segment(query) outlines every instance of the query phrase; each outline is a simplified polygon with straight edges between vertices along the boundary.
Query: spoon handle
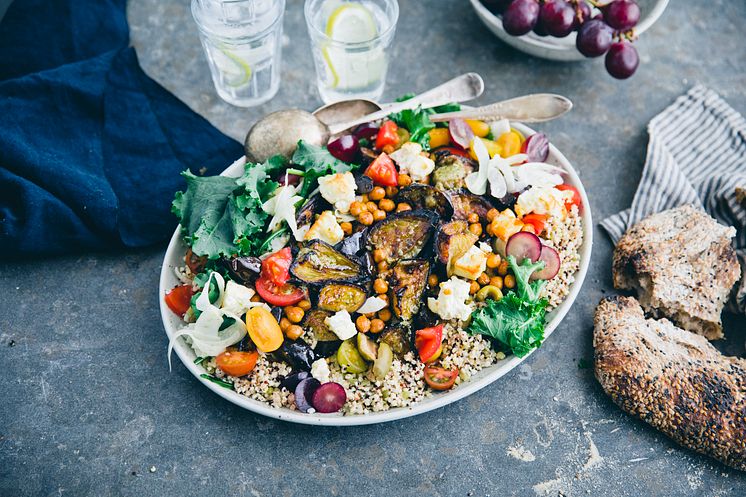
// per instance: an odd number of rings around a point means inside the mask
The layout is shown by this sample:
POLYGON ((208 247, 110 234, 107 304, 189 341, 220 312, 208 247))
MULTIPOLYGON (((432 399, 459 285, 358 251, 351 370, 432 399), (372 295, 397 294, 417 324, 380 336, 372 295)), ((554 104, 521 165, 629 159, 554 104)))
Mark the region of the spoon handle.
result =
POLYGON ((336 135, 350 128, 360 124, 381 119, 392 113, 407 109, 413 109, 421 105, 425 107, 432 107, 453 102, 462 102, 471 100, 481 95, 484 89, 484 83, 481 77, 476 73, 466 73, 412 98, 401 102, 394 103, 381 110, 354 120, 328 126, 330 135, 336 135))
POLYGON ((548 121, 559 117, 569 111, 572 107, 572 102, 565 97, 554 94, 531 94, 471 109, 465 109, 458 111, 431 115, 430 120, 434 122, 448 121, 455 118, 484 120, 491 121, 502 119, 506 119, 529 123, 548 121))

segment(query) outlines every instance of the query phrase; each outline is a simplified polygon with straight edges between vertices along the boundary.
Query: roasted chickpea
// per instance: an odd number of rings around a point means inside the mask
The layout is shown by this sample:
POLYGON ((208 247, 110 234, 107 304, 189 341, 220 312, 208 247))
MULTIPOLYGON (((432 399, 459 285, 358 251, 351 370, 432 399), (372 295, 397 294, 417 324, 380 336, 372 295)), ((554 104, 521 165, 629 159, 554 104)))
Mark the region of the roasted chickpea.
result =
POLYGON ((257 294, 256 294, 250 298, 250 301, 253 302, 262 302, 262 298, 257 294))
POLYGON ((368 202, 369 200, 368 194, 362 194, 361 197, 361 202, 364 204, 368 202))
POLYGON ((383 250, 381 249, 375 249, 372 254, 373 256, 374 262, 379 263, 385 259, 385 255, 383 250))
POLYGON ((516 284, 515 276, 511 274, 507 274, 509 275, 504 276, 503 280, 504 284, 504 287, 510 289, 514 288, 516 284))
POLYGON ((368 226, 372 224, 374 220, 373 214, 369 212, 362 212, 358 217, 358 221, 362 224, 366 226, 368 226))
POLYGON ((307 299, 303 299, 296 305, 304 311, 308 311, 312 306, 311 302, 307 299))
POLYGON ((474 223, 469 225, 469 231, 478 236, 481 236, 482 232, 482 225, 479 223, 474 223))
POLYGON ((291 325, 284 331, 287 338, 292 340, 296 340, 300 338, 304 333, 304 331, 302 327, 298 325, 291 325))
POLYGON ((401 202, 403 203, 399 203, 396 208, 396 212, 400 212, 407 211, 411 210, 411 206, 407 203, 401 202))
POLYGON ((380 221, 385 219, 386 217, 386 212, 380 209, 379 209, 373 212, 373 219, 376 221, 380 221))
POLYGON ((287 330, 288 327, 291 326, 291 322, 285 317, 282 317, 279 323, 281 330, 283 331, 287 330))
POLYGON ((387 186, 385 189, 386 197, 390 198, 394 197, 398 192, 398 188, 393 186, 387 186))
POLYGON ((378 272, 381 273, 387 271, 388 271, 389 267, 388 263, 386 261, 382 261, 377 264, 378 272))
POLYGON ((497 271, 500 276, 504 276, 507 275, 508 270, 509 266, 507 260, 502 260, 499 265, 497 269, 497 271))
POLYGON ((377 186, 373 188, 373 189, 369 194, 369 199, 372 201, 379 201, 385 197, 385 190, 382 186, 377 186))
POLYGON ((495 208, 491 208, 487 213, 486 217, 489 222, 493 222, 492 221, 499 213, 499 211, 495 208))
POLYGON ((356 327, 358 331, 362 333, 366 333, 370 330, 371 326, 371 322, 367 316, 361 315, 356 320, 356 327))
POLYGON ((477 282, 482 286, 486 285, 489 283, 490 279, 489 274, 488 276, 486 272, 482 272, 477 279, 477 282))
POLYGON ((289 321, 294 324, 301 322, 304 316, 304 311, 300 307, 294 306, 289 306, 285 308, 285 313, 289 321))
POLYGON ((373 287, 374 291, 378 294, 383 294, 387 292, 389 287, 388 283, 384 279, 380 278, 378 278, 373 282, 373 287))
POLYGON ((376 296, 386 303, 387 306, 389 304, 389 300, 388 295, 384 293, 385 294, 380 294, 376 296))
POLYGON ((488 223, 486 226, 485 230, 489 236, 494 236, 494 231, 492 226, 493 225, 488 223))
POLYGON ((488 268, 493 269, 497 268, 500 265, 501 261, 501 257, 499 254, 495 254, 493 253, 488 256, 486 263, 488 268))
POLYGON ((437 286, 439 282, 438 277, 436 274, 430 274, 428 278, 428 285, 431 287, 435 287, 437 286))
POLYGON ((384 330, 385 325, 384 321, 380 319, 376 318, 371 320, 370 321, 370 332, 375 334, 379 333, 384 330))
POLYGON ((349 211, 352 216, 358 217, 364 210, 363 208, 364 204, 360 202, 356 201, 355 201, 350 204, 350 209, 349 211))
POLYGON ((503 287, 503 277, 499 276, 493 276, 490 280, 489 285, 494 286, 500 289, 504 288, 503 287))
POLYGON ((383 321, 387 322, 392 318, 392 314, 390 310, 387 308, 385 308, 378 312, 378 318, 383 321))
POLYGON ((390 199, 382 199, 379 203, 379 208, 384 211, 386 212, 390 212, 394 210, 395 208, 395 203, 390 199))
POLYGON ((386 145, 381 149, 383 153, 390 154, 395 151, 395 149, 393 145, 386 145))
POLYGON ((407 174, 400 174, 398 177, 398 185, 401 187, 405 187, 411 185, 412 181, 411 177, 407 174))
POLYGON ((378 207, 377 203, 371 200, 370 200, 366 203, 366 207, 368 211, 372 213, 376 210, 378 209, 378 207))
POLYGON ((345 235, 350 235, 352 232, 352 224, 349 222, 343 222, 339 224, 341 225, 340 226, 343 231, 345 235))
POLYGON ((479 283, 476 281, 471 281, 471 284, 469 293, 473 295, 474 294, 479 291, 480 287, 479 283))
POLYGON ((479 223, 479 216, 477 213, 473 212, 468 215, 468 221, 470 224, 479 223))

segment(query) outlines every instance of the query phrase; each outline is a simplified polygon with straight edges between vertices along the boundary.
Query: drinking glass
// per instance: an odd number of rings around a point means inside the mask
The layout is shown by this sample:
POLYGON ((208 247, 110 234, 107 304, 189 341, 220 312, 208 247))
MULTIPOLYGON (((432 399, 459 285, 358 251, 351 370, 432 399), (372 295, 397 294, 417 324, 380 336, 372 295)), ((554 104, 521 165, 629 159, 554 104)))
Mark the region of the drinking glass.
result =
POLYGON ((228 103, 242 107, 248 107, 258 105, 271 99, 279 89, 280 78, 281 44, 285 0, 191 0, 191 11, 199 30, 200 39, 206 56, 215 88, 219 96, 228 103))
POLYGON ((316 71, 318 89, 322 99, 326 103, 355 98, 377 100, 383 93, 388 63, 387 50, 394 36, 399 10, 397 0, 306 0, 304 10, 316 71))

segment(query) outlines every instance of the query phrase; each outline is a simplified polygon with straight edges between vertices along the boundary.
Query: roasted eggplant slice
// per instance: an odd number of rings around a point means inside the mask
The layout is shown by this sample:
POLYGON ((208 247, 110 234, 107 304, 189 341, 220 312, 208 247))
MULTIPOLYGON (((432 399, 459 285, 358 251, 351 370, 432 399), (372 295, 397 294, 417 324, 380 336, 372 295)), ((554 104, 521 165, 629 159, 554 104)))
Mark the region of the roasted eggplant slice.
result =
POLYGON ((390 264, 399 260, 417 257, 431 238, 437 217, 434 213, 421 210, 401 212, 390 216, 376 224, 369 232, 368 243, 375 250, 380 250, 385 261, 390 264))
MULTIPOLYGON (((380 155, 373 150, 369 148, 365 147, 360 147, 361 159, 362 166, 367 167, 371 163, 380 155)), ((366 191, 361 193, 367 193, 366 191)))
MULTIPOLYGON (((355 175, 356 193, 361 195, 369 193, 373 190, 374 186, 373 180, 368 176, 364 174, 355 175)), ((374 160, 376 156, 374 154, 373 159, 374 160)))
POLYGON ((243 284, 251 283, 257 279, 261 270, 261 260, 256 257, 234 257, 234 258, 222 260, 223 264, 234 279, 243 284))
POLYGON ((313 240, 303 244, 299 249, 296 257, 290 268, 291 275, 306 284, 319 285, 334 281, 354 282, 363 278, 367 274, 358 261, 337 251, 330 245, 320 240, 313 240))
POLYGON ((477 242, 478 237, 468 230, 468 222, 465 220, 455 220, 439 225, 436 237, 436 254, 439 262, 446 264, 451 258, 455 246, 460 246, 465 244, 461 238, 467 238, 471 239, 470 246, 477 242))
POLYGON ((486 221, 488 211, 495 206, 482 196, 475 195, 464 189, 458 190, 451 190, 444 192, 449 200, 453 210, 453 219, 467 219, 472 212, 477 213, 482 221, 486 221))
POLYGON ((397 356, 401 357, 411 351, 411 342, 409 337, 410 333, 404 327, 398 326, 387 328, 380 336, 379 342, 383 342, 388 344, 397 356))
POLYGON ((400 260, 393 268, 389 275, 389 297, 394 314, 399 318, 406 321, 410 320, 418 311, 422 302, 422 295, 427 286, 427 282, 430 271, 430 262, 421 259, 400 260))
POLYGON ((367 234, 366 230, 361 230, 345 238, 337 244, 335 245, 335 249, 345 255, 353 257, 358 256, 365 248, 365 235, 367 234))
POLYGON ((394 200, 397 203, 404 202, 410 205, 414 209, 422 209, 437 213, 439 217, 446 219, 451 217, 453 210, 446 196, 439 190, 431 186, 422 184, 415 183, 406 187, 399 191, 394 200))
POLYGON ((319 358, 309 344, 302 340, 297 340, 293 341, 285 339, 281 347, 278 352, 280 357, 291 366, 294 371, 310 371, 312 364, 319 358))
POLYGON ((367 298, 367 292, 363 287, 354 284, 338 282, 326 284, 319 292, 318 297, 318 308, 326 311, 337 312, 345 309, 350 313, 354 312, 361 307, 367 298))
POLYGON ((298 227, 300 227, 311 224, 313 221, 314 215, 321 207, 321 203, 323 199, 319 194, 309 197, 309 200, 300 208, 296 214, 296 222, 298 227))
POLYGON ((326 318, 331 316, 334 313, 318 309, 312 309, 307 312, 302 323, 302 327, 306 330, 312 333, 317 342, 314 350, 319 357, 329 357, 336 353, 342 342, 329 328, 325 321, 326 318))

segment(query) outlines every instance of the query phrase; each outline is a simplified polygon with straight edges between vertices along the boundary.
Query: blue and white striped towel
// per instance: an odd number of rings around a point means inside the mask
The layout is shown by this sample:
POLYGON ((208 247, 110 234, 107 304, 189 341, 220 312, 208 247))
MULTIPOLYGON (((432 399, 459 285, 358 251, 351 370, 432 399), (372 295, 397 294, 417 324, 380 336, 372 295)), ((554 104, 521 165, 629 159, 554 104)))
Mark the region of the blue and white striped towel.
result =
MULTIPOLYGON (((746 120, 713 91, 699 84, 680 97, 669 107, 651 121, 648 126, 649 140, 646 159, 640 183, 630 208, 604 219, 601 224, 615 243, 627 229, 650 214, 685 204, 699 206, 724 225, 734 226, 737 230, 734 245, 741 261, 746 260, 746 207, 737 199, 736 187, 746 188, 746 120)), ((746 306, 743 298, 738 298, 738 306, 742 311, 746 306)), ((746 288, 742 288, 738 297, 746 296, 746 288)))

